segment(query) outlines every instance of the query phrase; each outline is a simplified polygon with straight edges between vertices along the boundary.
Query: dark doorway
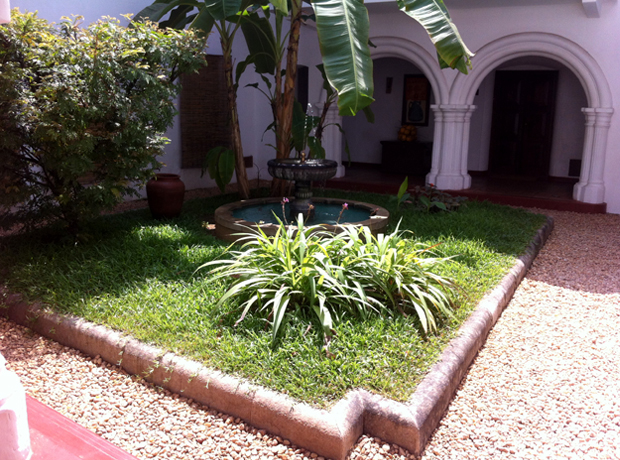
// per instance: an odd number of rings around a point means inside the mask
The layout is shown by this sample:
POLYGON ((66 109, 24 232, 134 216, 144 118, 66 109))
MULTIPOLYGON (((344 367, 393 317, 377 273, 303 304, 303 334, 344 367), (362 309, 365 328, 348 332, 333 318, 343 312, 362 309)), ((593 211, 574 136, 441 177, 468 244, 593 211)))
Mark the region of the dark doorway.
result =
POLYGON ((547 178, 549 173, 558 71, 497 71, 495 79, 493 114, 489 160, 489 172, 493 174, 536 179, 547 178))

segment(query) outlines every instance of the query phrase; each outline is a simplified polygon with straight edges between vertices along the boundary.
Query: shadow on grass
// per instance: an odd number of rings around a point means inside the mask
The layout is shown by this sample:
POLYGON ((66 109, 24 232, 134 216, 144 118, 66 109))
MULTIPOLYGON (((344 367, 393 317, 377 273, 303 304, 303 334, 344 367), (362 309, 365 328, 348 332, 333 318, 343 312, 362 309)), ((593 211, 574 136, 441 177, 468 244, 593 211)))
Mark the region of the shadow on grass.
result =
POLYGON ((203 226, 204 217, 212 215, 217 207, 235 198, 229 195, 186 202, 181 218, 161 222, 153 220, 147 210, 102 217, 86 229, 91 239, 75 246, 60 242, 51 229, 34 234, 0 239, 0 266, 5 267, 2 280, 12 291, 24 293, 28 299, 48 302, 57 311, 72 313, 132 334, 137 338, 194 358, 208 365, 322 406, 341 397, 351 388, 365 388, 399 400, 405 400, 461 322, 480 297, 499 280, 516 255, 521 254, 545 219, 523 211, 486 203, 471 203, 458 212, 430 214, 403 208, 397 213, 393 202, 385 195, 325 191, 325 195, 374 203, 387 208, 392 214, 391 230, 402 216, 401 229, 413 231, 416 239, 427 244, 443 243, 434 252, 455 258, 441 270, 465 287, 458 301, 462 306, 457 319, 436 336, 424 337, 412 321, 398 316, 373 318, 367 321, 346 321, 339 326, 328 357, 322 349, 322 343, 314 332, 307 333, 308 322, 291 317, 278 348, 272 349, 270 329, 264 318, 247 316, 241 326, 233 327, 239 315, 238 307, 228 304, 215 308, 225 288, 209 280, 207 270, 195 272, 200 265, 222 255, 227 245, 214 238, 203 226))

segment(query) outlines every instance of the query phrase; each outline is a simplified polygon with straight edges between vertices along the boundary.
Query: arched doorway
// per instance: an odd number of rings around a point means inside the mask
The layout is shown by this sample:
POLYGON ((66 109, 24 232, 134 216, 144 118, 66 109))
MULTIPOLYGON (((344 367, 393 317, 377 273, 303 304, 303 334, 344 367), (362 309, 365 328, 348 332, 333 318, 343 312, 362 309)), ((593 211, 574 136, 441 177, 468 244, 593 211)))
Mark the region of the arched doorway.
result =
MULTIPOLYGON (((524 33, 504 37, 482 47, 477 53, 474 63, 474 68, 468 76, 458 75, 455 79, 450 90, 450 103, 447 110, 459 110, 471 112, 474 108, 476 93, 487 76, 501 66, 517 59, 541 58, 560 63, 573 74, 580 84, 588 104, 580 109, 586 119, 584 128, 579 181, 575 186, 573 196, 576 200, 592 203, 600 203, 604 201, 605 188, 603 177, 609 123, 613 110, 609 86, 599 65, 585 50, 575 43, 560 36, 542 33, 524 33)), ((438 182, 444 181, 450 186, 450 179, 456 175, 467 176, 466 169, 470 161, 468 157, 470 144, 470 125, 476 120, 472 118, 463 121, 457 120, 454 127, 443 127, 452 134, 446 137, 442 155, 447 155, 447 160, 442 158, 442 165, 448 165, 438 171, 438 182)))
POLYGON ((415 80, 428 87, 428 98, 419 110, 422 120, 414 125, 417 132, 417 142, 432 147, 434 132, 434 119, 429 105, 434 103, 434 95, 426 78, 419 68, 410 62, 399 58, 387 57, 373 60, 374 74, 375 100, 371 106, 374 117, 374 122, 370 124, 364 113, 359 113, 354 117, 343 117, 343 127, 346 134, 352 162, 359 165, 374 165, 382 168, 387 171, 391 171, 390 165, 382 164, 382 151, 387 143, 397 141, 399 128, 408 121, 404 99, 405 81, 415 80))
POLYGON ((586 95, 577 76, 563 64, 547 58, 533 57, 523 57, 510 60, 490 71, 477 89, 474 101, 477 108, 472 116, 471 131, 468 153, 468 171, 484 171, 493 176, 516 178, 527 180, 577 180, 580 174, 585 130, 581 108, 588 104, 586 95))

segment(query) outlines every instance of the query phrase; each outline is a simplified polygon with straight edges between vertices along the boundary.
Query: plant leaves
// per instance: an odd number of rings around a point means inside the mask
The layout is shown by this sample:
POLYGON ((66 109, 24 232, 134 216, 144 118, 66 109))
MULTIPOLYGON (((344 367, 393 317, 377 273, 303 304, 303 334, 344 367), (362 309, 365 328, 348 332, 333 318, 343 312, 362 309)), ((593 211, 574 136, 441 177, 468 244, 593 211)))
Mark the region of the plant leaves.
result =
POLYGON ((325 159, 325 150, 322 145, 320 140, 313 136, 307 138, 307 143, 310 150, 310 157, 317 159, 325 159))
POLYGON ((228 17, 233 16, 240 12, 242 0, 206 0, 204 3, 204 7, 216 21, 220 21, 225 19, 228 17))
POLYGON ((276 67, 276 54, 277 46, 275 37, 272 26, 267 18, 261 17, 256 13, 252 13, 248 15, 244 15, 241 23, 241 27, 250 55, 254 62, 257 73, 262 74, 266 73, 274 75, 276 67))
POLYGON ((168 27, 180 29, 184 29, 189 21, 187 15, 196 8, 192 5, 181 5, 171 11, 169 19, 165 21, 160 21, 160 27, 168 27))
POLYGON ((397 0, 398 5, 401 10, 421 24, 426 30, 431 40, 435 46, 439 57, 439 61, 442 68, 446 67, 455 68, 464 74, 468 74, 468 68, 471 68, 471 57, 475 56, 467 47, 461 37, 456 26, 451 20, 449 13, 442 0, 397 0))
POLYGON ((368 37, 369 23, 368 12, 362 0, 317 0, 312 3, 316 16, 317 31, 326 75, 330 83, 338 92, 339 96, 338 100, 339 112, 341 116, 354 115, 368 105, 374 100, 372 96, 374 90, 372 72, 372 61, 368 44, 368 37))
POLYGON ((213 17, 206 8, 202 8, 192 22, 189 28, 199 30, 206 35, 206 34, 210 33, 214 25, 215 21, 213 17))
MULTIPOLYGON (((153 4, 143 9, 135 16, 134 21, 141 22, 147 21, 158 22, 170 11, 180 6, 200 7, 200 3, 189 0, 156 0, 153 4)), ((169 27, 175 27, 173 24, 169 27)))
POLYGON ((408 188, 408 176, 406 176, 399 188, 397 195, 398 201, 401 202, 408 188))

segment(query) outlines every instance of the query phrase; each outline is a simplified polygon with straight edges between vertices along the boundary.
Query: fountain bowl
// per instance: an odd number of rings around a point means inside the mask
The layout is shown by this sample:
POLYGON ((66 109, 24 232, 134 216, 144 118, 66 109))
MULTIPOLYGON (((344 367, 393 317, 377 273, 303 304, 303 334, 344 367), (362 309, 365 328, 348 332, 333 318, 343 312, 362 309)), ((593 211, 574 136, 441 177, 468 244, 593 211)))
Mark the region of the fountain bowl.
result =
POLYGON ((268 171, 271 176, 279 179, 297 181, 303 181, 307 182, 314 181, 321 181, 328 180, 336 174, 338 164, 336 161, 327 159, 308 159, 304 160, 287 158, 288 159, 273 159, 268 161, 268 171))
MULTIPOLYGON (((231 242, 237 241, 243 234, 248 233, 248 228, 256 229, 261 228, 264 233, 269 236, 275 235, 279 227, 274 221, 271 210, 274 210, 278 218, 282 219, 281 198, 260 198, 234 202, 217 208, 215 212, 215 235, 220 239, 231 242), (246 210, 264 209, 266 218, 255 221, 256 219, 246 220, 243 216, 246 210)), ((320 197, 312 198, 318 210, 324 206, 337 210, 336 217, 345 202, 349 208, 343 212, 339 224, 349 224, 368 227, 374 235, 384 233, 389 221, 389 212, 384 208, 372 204, 355 201, 320 197), (347 220, 347 214, 353 217, 353 221, 347 220)), ((339 226, 335 223, 326 223, 309 221, 307 225, 320 225, 326 230, 336 233, 340 231, 339 226)))

